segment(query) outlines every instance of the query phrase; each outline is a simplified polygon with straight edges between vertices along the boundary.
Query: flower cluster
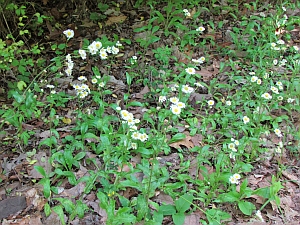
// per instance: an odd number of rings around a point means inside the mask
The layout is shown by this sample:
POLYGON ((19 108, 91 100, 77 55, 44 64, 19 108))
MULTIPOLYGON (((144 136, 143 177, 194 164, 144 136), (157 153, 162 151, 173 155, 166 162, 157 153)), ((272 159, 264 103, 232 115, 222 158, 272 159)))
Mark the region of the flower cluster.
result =
POLYGON ((189 11, 187 9, 183 9, 184 14, 186 17, 190 17, 191 15, 189 11))
MULTIPOLYGON (((137 127, 136 125, 141 122, 140 121, 139 119, 134 118, 133 114, 126 110, 121 110, 119 107, 116 109, 120 111, 121 118, 123 119, 122 123, 125 123, 129 125, 131 132, 132 130, 131 138, 134 140, 141 140, 139 141, 144 142, 148 139, 148 135, 145 133, 139 132, 137 127)), ((131 148, 136 149, 137 147, 137 143, 131 143, 131 148)))
POLYGON ((239 184, 239 179, 240 181, 241 177, 239 174, 232 174, 234 175, 230 176, 229 181, 231 184, 239 184))
MULTIPOLYGON (((85 84, 81 84, 77 83, 72 85, 73 87, 76 91, 77 96, 79 96, 81 98, 85 98, 90 92, 90 88, 85 84)), ((78 77, 78 80, 82 81, 86 81, 87 80, 86 77, 82 76, 78 77)))
POLYGON ((196 63, 203 64, 205 61, 205 57, 203 56, 197 59, 192 59, 192 61, 196 63))
POLYGON ((230 154, 230 158, 234 160, 235 160, 235 154, 233 153, 237 152, 236 146, 239 146, 239 141, 234 139, 235 138, 231 138, 231 140, 232 142, 228 144, 228 148, 232 151, 230 154))
POLYGON ((91 55, 94 55, 99 54, 100 58, 103 59, 107 59, 109 53, 115 55, 119 53, 119 49, 118 47, 123 45, 118 41, 116 42, 115 46, 109 46, 105 48, 103 46, 102 42, 98 41, 94 41, 88 46, 88 50, 91 55))
POLYGON ((73 69, 74 65, 74 62, 73 62, 70 54, 69 53, 66 57, 66 62, 67 70, 66 68, 65 73, 68 75, 66 76, 71 76, 72 74, 73 69))

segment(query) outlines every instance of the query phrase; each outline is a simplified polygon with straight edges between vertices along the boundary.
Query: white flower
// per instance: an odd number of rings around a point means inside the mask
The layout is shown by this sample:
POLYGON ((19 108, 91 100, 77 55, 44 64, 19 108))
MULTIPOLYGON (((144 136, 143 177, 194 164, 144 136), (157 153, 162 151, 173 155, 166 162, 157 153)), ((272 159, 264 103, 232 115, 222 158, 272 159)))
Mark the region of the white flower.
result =
POLYGON ((297 46, 293 46, 293 48, 295 51, 299 51, 299 47, 297 46))
POLYGON ((159 96, 159 102, 162 102, 166 101, 166 96, 159 96))
POLYGON ((84 76, 80 76, 79 75, 78 80, 82 81, 86 81, 88 79, 84 76))
POLYGON ((108 56, 106 52, 102 51, 104 52, 100 52, 100 58, 103 59, 107 59, 107 55, 108 56))
POLYGON ((231 104, 231 101, 226 101, 226 105, 229 106, 231 106, 232 102, 231 104))
POLYGON ((274 130, 275 134, 279 137, 283 137, 282 136, 281 132, 278 128, 274 130))
POLYGON ((235 145, 238 146, 239 145, 239 141, 238 140, 234 140, 235 145))
POLYGON ((47 88, 51 88, 51 89, 55 87, 54 85, 46 85, 47 88))
POLYGON ((171 97, 170 100, 171 103, 175 104, 179 102, 179 99, 176 97, 171 97))
POLYGON ((228 148, 231 149, 235 149, 235 144, 234 143, 230 143, 229 145, 228 143, 228 148))
POLYGON ((78 54, 79 52, 79 54, 83 60, 86 59, 86 51, 82 49, 79 49, 78 54))
POLYGON ((102 43, 99 41, 93 41, 92 44, 95 48, 95 49, 100 50, 102 46, 102 43))
POLYGON ((255 74, 255 72, 249 72, 249 76, 250 75, 254 76, 255 74))
POLYGON ((137 56, 132 56, 133 61, 134 60, 137 60, 137 56))
POLYGON ((140 138, 140 133, 136 131, 132 133, 131 137, 135 140, 141 139, 140 138))
POLYGON ((278 89, 277 87, 273 86, 272 85, 271 90, 272 92, 278 94, 279 94, 278 89))
POLYGON ((122 119, 127 120, 130 118, 130 113, 126 110, 121 110, 120 112, 122 119))
POLYGON ((190 87, 187 85, 183 85, 181 90, 183 90, 181 91, 188 94, 193 92, 194 90, 194 88, 190 87))
POLYGON ((195 74, 195 69, 191 67, 187 68, 184 70, 189 74, 195 74))
POLYGON ((272 97, 269 93, 265 93, 260 96, 268 100, 272 99, 272 97))
POLYGON ((229 178, 229 182, 232 184, 238 184, 239 183, 239 179, 238 181, 234 176, 232 176, 229 178))
POLYGON ((244 115, 243 120, 244 124, 247 124, 249 121, 250 123, 250 121, 249 117, 245 116, 244 115))
POLYGON ((101 88, 105 86, 105 83, 104 82, 100 82, 99 84, 99 88, 100 86, 101 88))
POLYGON ((148 135, 144 133, 142 134, 140 134, 139 137, 140 141, 144 142, 145 141, 148 139, 148 135))
POLYGON ((204 86, 199 82, 194 83, 195 86, 203 88, 204 86))
POLYGON ((172 104, 170 108, 173 114, 178 115, 181 113, 181 108, 174 104, 172 104))
POLYGON ((264 79, 265 79, 269 78, 269 74, 267 73, 264 74, 264 79))
POLYGON ((94 78, 90 81, 94 84, 97 83, 97 79, 95 78, 94 78))
POLYGON ((209 106, 213 106, 214 104, 214 100, 209 100, 208 103, 209 106))
POLYGON ((51 93, 52 94, 56 94, 56 91, 55 90, 51 90, 50 94, 51 93))
POLYGON ((280 102, 281 100, 282 102, 283 98, 282 96, 278 96, 277 98, 280 102))
POLYGON ((114 54, 118 54, 119 52, 119 48, 113 46, 111 51, 113 55, 114 54))
POLYGON ((261 79, 258 79, 257 82, 258 86, 259 85, 262 83, 261 79))
POLYGON ((197 28, 196 31, 202 32, 205 31, 205 28, 201 26, 197 28))
POLYGON ((261 212, 262 211, 258 210, 255 215, 258 217, 261 222, 265 222, 263 218, 262 217, 261 212))
POLYGON ((282 45, 286 43, 282 40, 278 40, 277 43, 278 44, 282 45))
POLYGON ((119 107, 116 107, 116 110, 119 111, 121 110, 121 107, 117 106, 119 107))
POLYGON ((118 40, 115 45, 119 47, 122 46, 122 45, 118 40))
POLYGON ((68 40, 69 39, 74 37, 74 31, 70 29, 68 29, 63 32, 63 35, 64 33, 68 40))
POLYGON ((131 148, 133 149, 137 149, 137 143, 131 143, 131 148))
POLYGON ((252 76, 251 78, 251 82, 256 82, 258 79, 258 77, 256 76, 252 76))
POLYGON ((72 69, 68 67, 65 71, 65 73, 68 75, 66 76, 71 76, 72 74, 72 69))
POLYGON ((186 107, 185 103, 181 102, 177 102, 176 106, 177 105, 180 109, 181 107, 181 109, 186 107))
POLYGON ((233 177, 238 180, 242 177, 238 174, 234 174, 233 177))
POLYGON ((96 45, 90 44, 88 47, 88 49, 90 53, 91 54, 93 55, 97 54, 98 51, 96 47, 94 46, 96 45))
POLYGON ((273 62, 274 65, 277 65, 278 64, 278 60, 276 59, 274 59, 273 62))
POLYGON ((287 100, 288 103, 291 103, 295 101, 295 99, 289 98, 287 100))

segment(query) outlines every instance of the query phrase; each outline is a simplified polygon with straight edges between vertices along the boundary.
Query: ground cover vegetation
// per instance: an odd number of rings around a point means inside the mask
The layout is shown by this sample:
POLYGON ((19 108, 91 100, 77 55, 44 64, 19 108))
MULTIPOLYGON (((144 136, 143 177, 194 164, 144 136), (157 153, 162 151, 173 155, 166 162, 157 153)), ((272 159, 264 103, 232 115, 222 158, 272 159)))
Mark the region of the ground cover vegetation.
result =
POLYGON ((300 220, 299 159, 300 35, 300 13, 298 1, 271 1, 237 0, 145 1, 54 1, 28 2, 0 0, 1 25, 0 54, 1 87, 0 130, 1 145, 0 203, 18 201, 8 212, 1 211, 2 224, 175 224, 298 224, 300 220))

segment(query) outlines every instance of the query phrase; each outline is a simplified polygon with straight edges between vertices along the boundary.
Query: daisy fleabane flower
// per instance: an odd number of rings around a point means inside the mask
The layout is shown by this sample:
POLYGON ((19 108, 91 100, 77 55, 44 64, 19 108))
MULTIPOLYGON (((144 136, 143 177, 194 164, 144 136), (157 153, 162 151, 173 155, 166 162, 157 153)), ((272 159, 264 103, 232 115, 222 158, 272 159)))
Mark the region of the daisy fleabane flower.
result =
POLYGON ((176 97, 171 97, 170 100, 171 103, 175 104, 179 102, 179 99, 176 97))
POLYGON ((261 97, 267 99, 268 100, 272 99, 272 97, 269 93, 265 93, 261 95, 261 97))
POLYGON ((246 124, 250 122, 250 121, 249 117, 245 116, 244 115, 243 120, 244 124, 246 124))
POLYGON ((281 133, 280 129, 276 128, 274 131, 275 133, 278 137, 282 137, 282 133, 281 133))
POLYGON ((181 113, 181 108, 174 104, 170 106, 170 108, 173 114, 178 115, 181 113))
POLYGON ((68 29, 63 32, 63 34, 67 37, 68 41, 69 39, 74 37, 74 31, 72 29, 68 29))
POLYGON ((80 50, 78 52, 80 56, 83 60, 86 59, 86 51, 82 49, 78 49, 80 50))
POLYGON ((187 85, 183 85, 181 90, 183 90, 181 91, 187 94, 189 94, 193 92, 194 90, 194 88, 190 87, 187 85))
POLYGON ((232 184, 239 184, 239 179, 241 178, 239 174, 235 174, 233 175, 229 178, 229 182, 232 184))
POLYGON ((162 102, 166 101, 166 96, 159 96, 159 102, 162 102))
POLYGON ((231 104, 231 101, 227 100, 229 101, 226 101, 226 105, 229 106, 231 106, 232 102, 231 104))
POLYGON ((202 26, 201 26, 197 28, 196 31, 201 32, 205 31, 205 28, 202 26))
POLYGON ((189 74, 195 74, 195 69, 191 67, 189 67, 184 70, 189 74))
POLYGON ((256 76, 252 76, 251 78, 251 82, 256 82, 258 79, 258 77, 256 76))
POLYGON ((213 101, 215 100, 209 100, 208 103, 209 106, 213 106, 215 102, 213 101))
POLYGON ((180 109, 181 107, 181 109, 186 107, 185 103, 181 102, 177 102, 176 106, 177 105, 180 109))

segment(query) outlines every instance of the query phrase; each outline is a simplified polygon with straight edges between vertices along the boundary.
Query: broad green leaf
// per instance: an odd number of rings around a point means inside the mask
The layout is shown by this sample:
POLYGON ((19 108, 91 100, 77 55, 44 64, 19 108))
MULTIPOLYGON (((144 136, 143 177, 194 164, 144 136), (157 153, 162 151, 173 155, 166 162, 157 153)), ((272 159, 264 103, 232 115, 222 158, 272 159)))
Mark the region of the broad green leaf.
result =
POLYGON ((164 215, 172 215, 176 213, 176 210, 174 205, 162 205, 161 207, 160 205, 159 212, 160 212, 164 215))
POLYGON ((48 198, 49 198, 51 194, 50 185, 50 179, 48 178, 43 178, 38 182, 43 185, 43 192, 45 197, 48 198))
POLYGON ((175 134, 170 140, 169 143, 177 142, 178 141, 186 138, 186 135, 183 133, 179 133, 175 134))
POLYGON ((191 205, 194 198, 192 195, 186 193, 177 200, 176 199, 175 204, 176 208, 179 213, 183 213, 189 209, 191 205))
POLYGON ((185 218, 185 215, 182 211, 181 213, 179 212, 172 215, 172 217, 173 221, 175 225, 182 225, 184 222, 185 218))
POLYGON ((21 91, 26 87, 27 87, 27 84, 23 81, 19 81, 17 84, 18 89, 21 91))
POLYGON ((52 208, 54 212, 58 214, 59 217, 62 224, 63 225, 65 225, 66 224, 64 218, 64 214, 63 209, 61 205, 56 205, 58 206, 55 206, 52 208))
POLYGON ((240 201, 238 204, 239 209, 246 215, 250 216, 256 208, 251 202, 244 201, 240 201))
POLYGON ((51 213, 51 209, 49 204, 47 202, 44 206, 44 212, 47 218, 51 213))
POLYGON ((75 205, 70 199, 62 198, 53 198, 58 201, 59 201, 68 213, 71 214, 74 210, 75 209, 75 205))
POLYGON ((43 167, 41 166, 34 166, 34 169, 37 171, 45 178, 47 177, 47 175, 43 167))

